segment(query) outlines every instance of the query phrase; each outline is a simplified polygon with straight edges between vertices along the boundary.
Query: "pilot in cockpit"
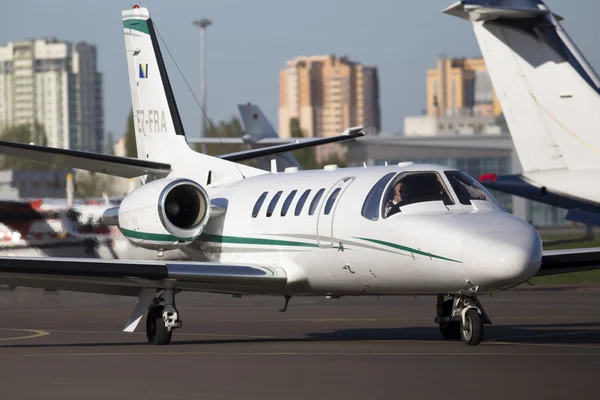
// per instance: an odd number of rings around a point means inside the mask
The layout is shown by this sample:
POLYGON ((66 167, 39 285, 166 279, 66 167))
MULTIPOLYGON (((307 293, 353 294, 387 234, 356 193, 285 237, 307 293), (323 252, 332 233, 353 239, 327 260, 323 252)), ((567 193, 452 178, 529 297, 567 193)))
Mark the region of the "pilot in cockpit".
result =
POLYGON ((406 183, 399 181, 394 186, 389 198, 386 202, 385 207, 385 216, 386 218, 400 211, 400 206, 406 203, 408 196, 408 187, 406 183))

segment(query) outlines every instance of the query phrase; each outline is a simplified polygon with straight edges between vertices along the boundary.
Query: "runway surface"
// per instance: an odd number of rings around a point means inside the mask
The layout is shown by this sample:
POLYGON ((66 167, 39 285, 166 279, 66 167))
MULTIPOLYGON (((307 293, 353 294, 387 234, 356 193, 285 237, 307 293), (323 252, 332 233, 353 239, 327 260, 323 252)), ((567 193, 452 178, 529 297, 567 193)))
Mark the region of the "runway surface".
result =
POLYGON ((435 398, 530 399, 598 398, 600 387, 600 287, 586 287, 565 290, 560 288, 525 288, 481 299, 494 324, 486 327, 485 342, 475 348, 442 340, 434 323, 435 299, 407 297, 385 298, 344 298, 337 300, 292 298, 288 312, 278 313, 284 299, 259 297, 232 298, 227 296, 183 293, 176 297, 185 327, 175 332, 172 345, 164 347, 148 346, 143 329, 133 334, 120 333, 120 329, 135 305, 135 299, 63 292, 18 289, 14 292, 0 292, 0 392, 5 399, 190 399, 431 399, 435 398))

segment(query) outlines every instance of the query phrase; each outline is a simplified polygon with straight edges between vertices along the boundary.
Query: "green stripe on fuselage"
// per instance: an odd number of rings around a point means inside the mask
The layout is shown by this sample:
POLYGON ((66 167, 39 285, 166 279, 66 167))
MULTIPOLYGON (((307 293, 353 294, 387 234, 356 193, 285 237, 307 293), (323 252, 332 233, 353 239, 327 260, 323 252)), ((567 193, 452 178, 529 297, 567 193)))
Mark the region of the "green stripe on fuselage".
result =
POLYGON ((375 239, 364 238, 358 237, 354 237, 357 239, 364 240, 369 242, 378 244, 396 249, 405 251, 429 257, 438 259, 452 262, 461 263, 461 261, 456 260, 440 256, 409 247, 375 239))
POLYGON ((195 237, 184 238, 180 238, 172 235, 166 234, 161 234, 147 233, 138 231, 134 231, 122 228, 119 228, 124 236, 134 239, 146 240, 153 241, 174 242, 179 241, 189 242, 195 240, 195 237))
POLYGON ((138 31, 147 34, 149 34, 148 23, 147 25, 147 20, 137 19, 127 19, 123 21, 123 23, 124 28, 126 28, 138 31))
POLYGON ((320 248, 317 244, 293 241, 271 239, 257 238, 241 237, 231 236, 209 235, 203 235, 199 239, 209 242, 232 244, 262 245, 283 246, 306 247, 315 248, 320 248))

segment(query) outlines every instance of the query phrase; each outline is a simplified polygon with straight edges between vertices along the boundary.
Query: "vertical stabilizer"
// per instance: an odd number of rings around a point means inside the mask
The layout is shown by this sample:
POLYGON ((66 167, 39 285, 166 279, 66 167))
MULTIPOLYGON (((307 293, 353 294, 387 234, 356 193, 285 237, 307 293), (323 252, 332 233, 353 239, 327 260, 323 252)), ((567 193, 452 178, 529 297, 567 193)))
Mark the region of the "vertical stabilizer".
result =
POLYGON ((165 161, 165 152, 161 145, 165 138, 177 136, 184 137, 184 131, 160 50, 152 21, 147 8, 136 8, 122 12, 131 95, 138 153, 139 158, 147 158, 157 161, 165 161))
POLYGON ((279 136, 272 126, 269 120, 265 116, 259 106, 251 104, 244 105, 240 104, 238 107, 246 133, 254 141, 266 138, 278 138, 279 136))
POLYGON ((600 169, 600 80, 576 47, 568 37, 555 16, 541 0, 499 0, 492 2, 481 0, 468 0, 453 4, 445 12, 471 21, 495 90, 500 102, 520 160, 525 172, 559 169, 583 170, 600 169))
MULTIPOLYGON (((239 104, 238 107, 246 134, 244 140, 252 144, 256 143, 263 139, 279 139, 279 134, 275 131, 270 122, 264 114, 259 106, 251 104, 239 104)), ((270 164, 273 159, 277 160, 277 169, 284 172, 285 168, 292 167, 302 168, 298 161, 291 152, 286 152, 271 156, 258 158, 256 161, 259 168, 266 170, 270 168, 270 164)))
POLYGON ((190 149, 185 138, 185 134, 161 52, 154 25, 146 8, 136 6, 132 9, 122 11, 127 60, 135 130, 138 158, 167 163, 174 169, 170 176, 179 176, 184 175, 201 183, 208 182, 209 176, 218 177, 228 181, 257 173, 254 169, 247 167, 241 168, 235 163, 198 153, 190 149))

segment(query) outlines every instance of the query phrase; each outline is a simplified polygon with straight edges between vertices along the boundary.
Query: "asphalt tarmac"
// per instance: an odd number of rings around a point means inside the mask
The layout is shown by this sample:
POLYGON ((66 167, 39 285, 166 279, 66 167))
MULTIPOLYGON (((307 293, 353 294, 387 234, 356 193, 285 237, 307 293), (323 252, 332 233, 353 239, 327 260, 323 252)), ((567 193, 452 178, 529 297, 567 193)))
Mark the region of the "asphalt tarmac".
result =
POLYGON ((221 295, 181 293, 176 299, 185 326, 174 333, 172 345, 161 347, 147 345, 144 330, 131 334, 121 333, 120 328, 135 305, 135 299, 64 292, 49 292, 20 288, 13 292, 0 292, 0 393, 4 399, 367 399, 469 399, 599 399, 600 393, 600 287, 558 288, 525 288, 481 299, 494 325, 487 326, 484 342, 476 348, 442 340, 434 323, 435 299, 430 297, 358 298, 327 299, 293 298, 286 313, 277 312, 284 302, 281 298, 247 297, 239 299, 221 295))

